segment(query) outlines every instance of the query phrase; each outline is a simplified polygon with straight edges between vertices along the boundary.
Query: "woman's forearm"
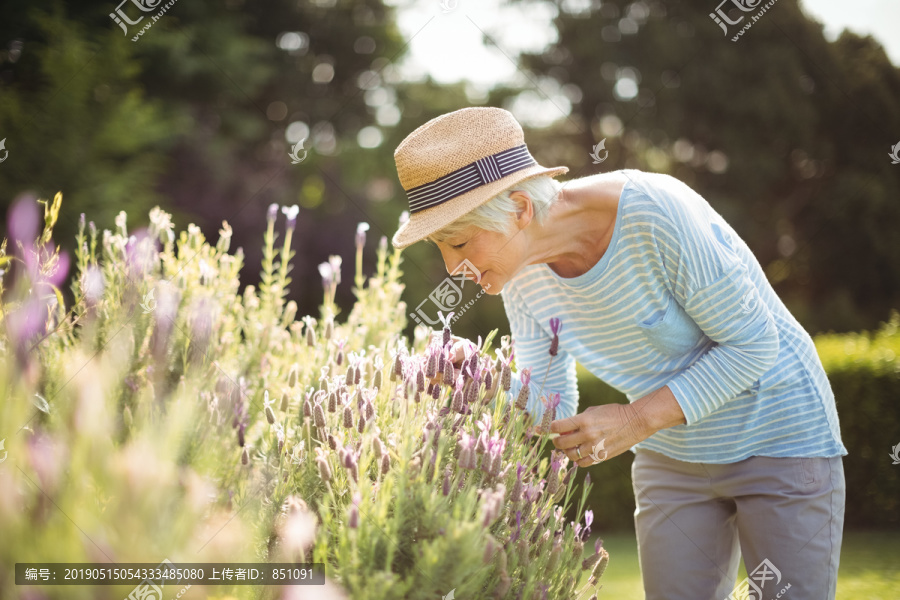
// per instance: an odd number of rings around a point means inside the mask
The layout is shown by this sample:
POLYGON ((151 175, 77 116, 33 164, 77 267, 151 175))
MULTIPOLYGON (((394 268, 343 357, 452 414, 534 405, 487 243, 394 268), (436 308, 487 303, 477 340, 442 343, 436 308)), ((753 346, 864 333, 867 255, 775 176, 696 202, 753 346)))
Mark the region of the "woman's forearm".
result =
POLYGON ((646 433, 646 438, 660 430, 686 423, 685 416, 673 393, 666 385, 629 404, 632 413, 629 418, 636 420, 637 429, 646 433))

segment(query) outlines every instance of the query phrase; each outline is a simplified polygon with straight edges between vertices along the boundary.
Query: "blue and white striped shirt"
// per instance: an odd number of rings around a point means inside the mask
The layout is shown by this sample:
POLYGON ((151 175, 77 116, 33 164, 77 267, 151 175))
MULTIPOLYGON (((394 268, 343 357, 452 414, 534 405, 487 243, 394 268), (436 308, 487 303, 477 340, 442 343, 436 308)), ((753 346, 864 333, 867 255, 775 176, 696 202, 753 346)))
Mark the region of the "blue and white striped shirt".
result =
MULTIPOLYGON (((561 392, 562 402, 557 409, 557 420, 578 413, 575 361, 634 401, 663 386, 669 386, 686 417, 686 424, 661 430, 631 449, 646 448, 687 462, 730 463, 752 456, 787 457, 829 457, 848 454, 841 440, 834 396, 811 338, 778 298, 748 246, 702 196, 672 176, 623 169, 628 179, 621 193, 610 246, 592 269, 575 278, 561 278, 545 264, 529 265, 508 282, 501 293, 510 323, 518 369, 532 367, 528 411, 539 421, 544 409, 538 394, 546 375, 542 393, 561 392), (561 318, 560 350, 548 369, 551 317, 561 318)), ((514 398, 522 384, 514 376, 510 397, 514 398)))

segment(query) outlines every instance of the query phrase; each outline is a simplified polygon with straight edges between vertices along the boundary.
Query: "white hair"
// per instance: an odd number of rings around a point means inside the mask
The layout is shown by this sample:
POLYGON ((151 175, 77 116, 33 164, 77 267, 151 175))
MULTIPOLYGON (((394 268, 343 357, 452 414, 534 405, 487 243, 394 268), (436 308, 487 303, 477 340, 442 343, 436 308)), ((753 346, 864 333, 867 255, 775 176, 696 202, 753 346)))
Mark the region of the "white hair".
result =
POLYGON ((516 215, 518 208, 517 202, 509 197, 516 191, 524 191, 531 199, 534 209, 534 218, 537 223, 542 223, 564 185, 549 175, 541 175, 523 180, 504 190, 485 203, 465 214, 429 237, 433 241, 442 242, 463 232, 472 227, 500 233, 508 233, 512 224, 512 218, 516 215))

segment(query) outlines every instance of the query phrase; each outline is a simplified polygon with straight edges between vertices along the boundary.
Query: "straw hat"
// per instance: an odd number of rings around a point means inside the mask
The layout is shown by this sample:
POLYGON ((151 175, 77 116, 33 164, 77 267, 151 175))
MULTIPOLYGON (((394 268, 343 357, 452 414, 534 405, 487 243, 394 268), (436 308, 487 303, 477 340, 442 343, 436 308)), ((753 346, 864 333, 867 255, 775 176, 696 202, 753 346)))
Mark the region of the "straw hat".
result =
POLYGON ((392 241, 395 247, 404 248, 431 235, 520 181, 540 175, 558 176, 567 172, 567 167, 546 168, 538 164, 530 154, 524 142, 523 130, 512 114, 504 109, 489 107, 471 107, 444 114, 420 126, 403 140, 394 153, 399 179, 410 202, 410 218, 395 234, 392 241))

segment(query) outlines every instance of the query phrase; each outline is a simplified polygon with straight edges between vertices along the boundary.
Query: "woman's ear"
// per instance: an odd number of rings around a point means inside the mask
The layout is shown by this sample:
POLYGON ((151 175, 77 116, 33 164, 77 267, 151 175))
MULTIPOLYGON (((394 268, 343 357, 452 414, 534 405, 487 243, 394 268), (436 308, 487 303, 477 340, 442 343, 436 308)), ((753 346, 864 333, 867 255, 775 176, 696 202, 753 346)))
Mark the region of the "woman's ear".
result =
POLYGON ((528 193, 524 191, 513 191, 509 197, 517 204, 515 219, 515 223, 518 229, 522 229, 530 223, 534 217, 534 205, 528 193))

